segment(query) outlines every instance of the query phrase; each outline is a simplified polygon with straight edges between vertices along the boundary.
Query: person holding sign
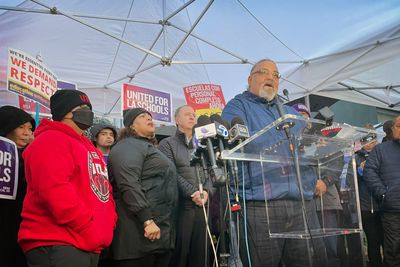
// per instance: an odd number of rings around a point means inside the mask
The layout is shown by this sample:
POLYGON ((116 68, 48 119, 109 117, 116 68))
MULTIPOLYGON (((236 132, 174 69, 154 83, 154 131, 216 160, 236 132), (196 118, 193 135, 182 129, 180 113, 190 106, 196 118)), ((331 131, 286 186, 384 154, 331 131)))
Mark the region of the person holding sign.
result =
MULTIPOLYGON (((13 106, 4 106, 0 108, 0 136, 5 137, 11 140, 16 144, 18 152, 18 177, 13 177, 8 181, 9 184, 16 182, 15 179, 18 179, 17 184, 18 185, 15 199, 4 199, 0 197, 0 252, 1 266, 6 267, 16 266, 20 267, 27 266, 25 257, 17 242, 17 235, 21 219, 22 204, 26 193, 26 182, 24 172, 24 162, 22 156, 22 152, 29 143, 35 128, 35 120, 26 112, 13 106)), ((5 155, 6 152, 2 151, 1 161, 2 166, 7 164, 3 164, 7 158, 5 155)), ((7 182, 3 179, 2 182, 7 182)))
POLYGON ((18 241, 26 255, 29 266, 54 267, 94 267, 98 265, 99 253, 111 243, 116 220, 115 205, 111 192, 106 165, 101 154, 82 132, 87 129, 93 124, 93 117, 92 106, 87 95, 77 90, 58 90, 50 99, 50 107, 53 120, 43 119, 35 133, 35 139, 23 153, 27 183, 27 193, 23 205, 22 220, 18 236, 18 241))
POLYGON ((156 148, 155 129, 152 117, 148 111, 142 108, 133 108, 124 113, 124 127, 121 131, 119 140, 111 150, 108 165, 115 195, 118 217, 118 221, 111 249, 115 262, 113 266, 124 267, 132 266, 163 267, 169 265, 172 250, 175 244, 175 233, 176 229, 175 222, 176 209, 178 197, 177 174, 174 163, 156 148))

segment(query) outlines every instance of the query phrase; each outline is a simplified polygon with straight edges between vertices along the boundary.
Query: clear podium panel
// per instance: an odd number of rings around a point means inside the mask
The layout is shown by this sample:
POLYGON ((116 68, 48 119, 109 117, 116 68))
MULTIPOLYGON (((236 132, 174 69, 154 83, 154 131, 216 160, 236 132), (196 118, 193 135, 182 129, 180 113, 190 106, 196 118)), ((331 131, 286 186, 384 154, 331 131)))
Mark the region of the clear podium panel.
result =
POLYGON ((309 239, 341 235, 358 234, 362 232, 357 180, 355 170, 354 145, 375 131, 338 123, 327 126, 324 121, 303 118, 295 115, 285 115, 256 133, 250 133, 251 137, 235 147, 222 153, 222 158, 242 161, 247 173, 257 181, 262 180, 268 233, 269 237, 278 238, 309 239))
MULTIPOLYGON (((260 156, 261 174, 263 179, 266 213, 267 213, 268 235, 274 238, 292 238, 307 239, 330 236, 357 233, 362 231, 360 219, 358 193, 357 184, 353 169, 355 162, 352 147, 344 151, 340 151, 312 161, 302 161, 300 155, 293 158, 290 154, 286 157, 282 156, 277 160, 274 151, 266 150, 260 156)), ((304 148, 299 147, 297 153, 305 153, 304 148)), ((289 142, 281 142, 281 146, 290 145, 289 142)))

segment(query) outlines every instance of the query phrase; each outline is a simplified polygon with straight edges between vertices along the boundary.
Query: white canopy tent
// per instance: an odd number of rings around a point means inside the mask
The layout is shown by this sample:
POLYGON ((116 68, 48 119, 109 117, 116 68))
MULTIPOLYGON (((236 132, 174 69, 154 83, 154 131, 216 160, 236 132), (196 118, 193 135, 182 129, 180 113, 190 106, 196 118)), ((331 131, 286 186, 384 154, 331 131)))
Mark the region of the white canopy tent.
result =
POLYGON ((286 80, 281 84, 291 91, 295 91, 300 97, 302 93, 304 94, 314 94, 366 104, 384 108, 392 108, 396 110, 400 110, 400 80, 398 75, 400 64, 400 25, 395 25, 387 31, 378 33, 370 39, 359 44, 355 43, 341 51, 330 54, 317 58, 311 59, 305 62, 293 71, 286 74, 286 80), (300 86, 304 91, 296 91, 300 86))
POLYGON ((0 17, 0 105, 7 103, 16 104, 16 97, 5 91, 8 46, 36 55, 40 53, 45 64, 53 70, 60 79, 77 83, 79 88, 89 94, 97 114, 114 117, 120 116, 120 98, 121 85, 128 82, 140 86, 170 93, 175 107, 184 103, 183 86, 201 83, 221 84, 227 101, 245 89, 251 64, 259 59, 267 57, 277 61, 282 74, 280 90, 288 89, 291 100, 313 93, 400 111, 400 75, 397 74, 400 66, 400 1, 377 2, 373 1, 330 1, 322 3, 318 1, 290 1, 283 3, 256 1, 218 1, 126 0, 114 1, 98 0, 72 1, 52 0, 36 0, 0 6, 0 10, 7 10, 0 17))

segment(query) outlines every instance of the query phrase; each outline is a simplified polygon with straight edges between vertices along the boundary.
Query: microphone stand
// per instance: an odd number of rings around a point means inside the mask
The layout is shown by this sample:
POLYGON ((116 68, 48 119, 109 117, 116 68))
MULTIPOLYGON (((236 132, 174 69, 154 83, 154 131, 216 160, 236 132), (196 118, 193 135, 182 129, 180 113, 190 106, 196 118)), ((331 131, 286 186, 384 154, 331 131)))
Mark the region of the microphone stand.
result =
MULTIPOLYGON (((228 259, 230 256, 229 252, 227 249, 226 238, 227 230, 225 214, 226 208, 226 204, 228 200, 228 197, 226 191, 226 180, 225 182, 225 186, 220 186, 219 189, 220 200, 219 219, 220 217, 219 223, 220 229, 219 248, 220 266, 228 266, 228 259)), ((220 138, 219 141, 219 146, 222 153, 223 147, 222 141, 220 138)), ((223 168, 226 174, 226 172, 227 168, 226 163, 227 162, 223 161, 223 168)))
MULTIPOLYGON (((200 163, 201 163, 204 175, 204 182, 209 181, 210 178, 209 175, 206 160, 203 152, 200 155, 200 163)), ((207 262, 209 252, 208 249, 208 238, 207 231, 206 229, 205 236, 205 248, 204 246, 205 252, 205 267, 207 267, 208 261, 207 262)), ((197 180, 198 180, 200 196, 205 206, 204 199, 204 194, 203 185, 203 181, 201 181, 201 177, 198 175, 197 176, 197 180)), ((210 203, 208 203, 207 208, 207 216, 209 215, 209 211, 210 203)), ((195 168, 197 169, 197 174, 199 171, 200 166, 199 168, 195 168)), ((207 217, 206 223, 208 224, 208 219, 207 217)), ((206 227, 210 227, 208 226, 206 225, 206 227)), ((209 241, 212 242, 212 240, 209 241)))
MULTIPOLYGON (((308 221, 305 205, 304 195, 303 188, 301 180, 301 175, 299 163, 299 159, 297 151, 297 144, 295 139, 293 135, 290 130, 294 126, 294 122, 284 122, 277 126, 277 130, 283 130, 286 136, 289 143, 289 148, 292 160, 294 165, 297 183, 300 195, 302 208, 302 214, 304 225, 305 232, 307 230, 312 242, 312 236, 308 221)), ((282 103, 280 101, 278 97, 276 97, 276 104, 279 116, 282 117, 286 114, 283 109, 282 103)), ((312 257, 311 253, 309 249, 307 249, 310 266, 312 266, 312 257)), ((306 241, 307 243, 307 248, 309 248, 309 242, 307 237, 306 241)))

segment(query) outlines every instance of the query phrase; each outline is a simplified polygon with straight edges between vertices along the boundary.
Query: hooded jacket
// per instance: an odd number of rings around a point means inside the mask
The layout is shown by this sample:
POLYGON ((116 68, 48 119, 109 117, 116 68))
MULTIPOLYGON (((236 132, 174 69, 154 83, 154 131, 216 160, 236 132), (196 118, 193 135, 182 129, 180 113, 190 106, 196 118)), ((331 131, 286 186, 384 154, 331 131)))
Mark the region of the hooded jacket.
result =
MULTIPOLYGON (((242 196, 242 181, 244 180, 245 195, 246 200, 255 201, 259 201, 279 199, 287 199, 300 200, 300 196, 299 189, 295 174, 292 170, 292 162, 283 162, 277 163, 269 163, 264 165, 264 175, 265 179, 263 182, 263 177, 261 165, 259 162, 244 163, 244 169, 239 171, 239 195, 242 196)), ((229 121, 236 117, 240 117, 248 127, 250 136, 252 136, 259 131, 279 118, 280 116, 277 110, 274 100, 270 102, 247 91, 240 94, 236 95, 234 99, 230 100, 223 110, 222 115, 223 119, 229 121)), ((245 153, 258 154, 264 152, 264 149, 278 144, 286 139, 284 131, 277 131, 272 129, 251 142, 245 148, 245 153)), ((311 167, 305 166, 300 166, 301 169, 304 197, 307 201, 313 198, 316 181, 316 176, 315 172, 311 167)), ((297 123, 290 129, 293 134, 297 134, 304 129, 305 125, 297 123)), ((280 146, 277 152, 290 158, 290 154, 289 147, 280 146)), ((283 106, 284 111, 288 114, 299 115, 293 108, 287 106, 283 106)))
POLYGON ((22 221, 18 236, 20 245, 25 253, 34 248, 42 246, 63 245, 70 245, 85 251, 98 253, 111 243, 116 220, 115 204, 111 194, 112 190, 108 178, 107 169, 101 154, 84 135, 80 135, 70 127, 63 123, 43 119, 35 134, 35 139, 23 153, 25 164, 25 173, 28 186, 22 213, 22 221))

